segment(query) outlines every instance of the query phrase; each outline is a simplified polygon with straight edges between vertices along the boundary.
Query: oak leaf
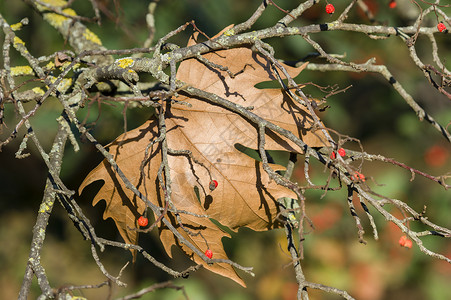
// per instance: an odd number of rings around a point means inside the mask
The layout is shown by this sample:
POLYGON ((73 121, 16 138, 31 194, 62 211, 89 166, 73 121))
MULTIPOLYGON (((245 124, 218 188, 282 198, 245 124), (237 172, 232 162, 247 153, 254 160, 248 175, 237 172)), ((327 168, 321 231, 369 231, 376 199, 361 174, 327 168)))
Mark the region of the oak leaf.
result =
MULTIPOLYGON (((296 198, 293 192, 271 180, 258 161, 237 150, 237 144, 254 149, 258 148, 258 127, 246 119, 220 106, 213 104, 207 100, 181 95, 174 100, 188 102, 192 107, 175 104, 165 106, 166 139, 169 150, 168 163, 171 177, 164 181, 169 189, 161 189, 158 174, 162 165, 162 144, 156 141, 160 134, 158 119, 152 118, 141 126, 118 137, 109 147, 109 151, 114 157, 117 164, 127 177, 153 204, 164 207, 165 192, 171 192, 171 207, 181 211, 178 215, 182 222, 183 226, 178 223, 173 213, 168 212, 167 217, 183 237, 204 253, 207 248, 212 250, 214 258, 228 259, 220 239, 231 236, 218 227, 217 222, 235 231, 244 226, 259 231, 280 227, 275 218, 278 212, 277 198, 286 197, 296 198), (211 180, 216 180, 218 185, 213 191, 209 188, 211 180)), ((324 137, 319 130, 313 133, 311 116, 280 89, 261 89, 254 87, 258 83, 276 79, 271 69, 269 60, 247 48, 237 48, 209 53, 202 57, 217 65, 225 66, 236 76, 231 77, 225 72, 192 58, 181 63, 177 72, 177 80, 245 107, 252 107, 251 112, 295 134, 310 146, 319 147, 324 145, 324 137)), ((79 192, 94 181, 103 180, 104 184, 93 200, 93 206, 103 199, 107 203, 103 218, 112 218, 126 243, 138 243, 137 220, 146 208, 144 202, 128 189, 106 160, 88 174, 80 187, 79 192)), ((161 241, 167 253, 171 256, 171 247, 175 245, 181 248, 191 259, 212 271, 229 278, 244 286, 244 282, 236 273, 231 265, 224 263, 207 264, 184 243, 180 242, 161 221, 159 227, 161 241)), ((266 150, 303 151, 285 138, 266 130, 266 150)), ((295 68, 284 65, 291 77, 296 77, 306 66, 295 68)), ((195 42, 191 39, 189 45, 195 42)))

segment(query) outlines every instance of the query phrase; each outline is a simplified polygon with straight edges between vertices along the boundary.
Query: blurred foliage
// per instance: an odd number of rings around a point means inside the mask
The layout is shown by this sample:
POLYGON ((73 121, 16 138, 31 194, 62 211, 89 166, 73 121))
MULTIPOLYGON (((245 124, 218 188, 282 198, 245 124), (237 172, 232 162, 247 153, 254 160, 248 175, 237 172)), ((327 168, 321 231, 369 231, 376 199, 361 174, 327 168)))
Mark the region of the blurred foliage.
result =
MULTIPOLYGON (((356 224, 348 211, 345 191, 329 192, 323 197, 320 191, 307 191, 307 211, 317 227, 306 235, 304 267, 308 280, 345 289, 358 299, 368 300, 385 299, 451 299, 451 265, 426 256, 415 247, 409 250, 399 247, 398 242, 401 232, 372 211, 379 229, 380 241, 374 241, 368 222, 364 222, 367 245, 358 244, 356 224)), ((329 109, 321 116, 326 125, 343 134, 360 139, 366 152, 382 154, 434 175, 443 174, 451 170, 450 145, 427 122, 419 122, 415 114, 383 78, 373 74, 334 72, 326 73, 305 71, 297 78, 300 82, 311 83, 325 87, 336 84, 341 88, 352 87, 346 91, 328 98, 329 109)), ((191 299, 247 300, 294 299, 297 289, 283 230, 263 233, 242 229, 230 239, 223 240, 230 258, 245 266, 254 266, 256 278, 243 275, 249 288, 245 289, 226 279, 202 270, 190 275, 189 279, 173 280, 178 285, 183 285, 191 299)), ((44 187, 46 172, 44 164, 37 154, 19 161, 13 157, 20 141, 16 139, 3 150, 0 159, 0 299, 16 299, 20 287, 31 241, 31 232, 44 187)), ((346 56, 347 60, 363 62, 372 57, 380 64, 386 64, 396 77, 423 107, 444 126, 451 121, 451 103, 429 85, 419 70, 412 64, 402 41, 395 37, 375 41, 359 33, 337 32, 322 32, 311 36, 329 52, 346 56)), ((105 280, 91 257, 89 243, 83 240, 61 207, 57 205, 50 220, 42 260, 52 286, 95 284, 105 280)), ((445 227, 450 227, 451 202, 449 192, 418 175, 411 183, 411 173, 393 166, 380 163, 364 163, 363 172, 378 192, 405 201, 420 211, 427 204, 427 216, 445 227)), ((156 39, 188 21, 194 20, 199 29, 211 37, 228 24, 242 22, 250 16, 261 1, 206 0, 202 1, 188 0, 184 1, 160 0, 156 12, 156 39)), ((140 0, 114 1, 100 1, 111 17, 102 16, 102 26, 88 24, 89 28, 99 35, 107 49, 122 49, 141 46, 147 36, 145 18, 148 2, 140 0)), ((68 48, 59 35, 22 1, 1 1, 0 12, 11 25, 27 16, 31 23, 18 33, 34 56, 49 55, 55 51, 68 48)), ((91 102, 79 112, 80 118, 92 123, 92 131, 101 143, 106 144, 123 132, 124 120, 121 104, 91 102)), ((102 158, 89 143, 81 143, 81 151, 76 154, 68 144, 61 177, 68 187, 75 190, 86 175, 102 158)), ((112 288, 113 296, 125 295, 155 283, 172 279, 139 256, 137 262, 125 270, 122 280, 129 284, 127 288, 112 288)), ((31 121, 44 147, 48 150, 52 142, 61 108, 55 99, 48 99, 31 121)), ((96 188, 77 199, 100 235, 114 239, 119 238, 111 220, 102 220, 104 203, 91 208, 90 201, 96 188)), ((295 61, 307 56, 314 49, 299 37, 269 40, 280 59, 295 61)), ((386 1, 366 1, 374 11, 378 20, 393 26, 405 25, 409 14, 401 9, 408 1, 400 1, 397 9, 389 9, 386 1)), ((159 260, 177 269, 185 268, 190 262, 174 249, 175 260, 171 260, 165 255, 157 235, 142 237, 141 243, 159 260)), ((130 253, 109 247, 101 256, 111 274, 116 274, 130 258, 130 253)), ((296 24, 323 23, 334 18, 324 13, 322 2, 308 11, 296 24)), ((143 123, 152 111, 146 109, 128 108, 127 113, 127 128, 133 128, 143 123)), ((272 25, 285 14, 271 5, 256 25, 256 29, 272 25)), ((427 246, 446 255, 451 256, 451 244, 435 237, 428 237, 423 239, 427 246)), ((141 299, 183 299, 182 292, 166 289, 146 295, 141 299)), ((108 287, 99 289, 74 291, 74 295, 82 295, 92 299, 106 299, 108 287)), ((19 119, 11 105, 6 105, 6 127, 3 131, 2 140, 19 119)), ((451 59, 449 34, 439 38, 440 53, 449 57, 445 61, 449 69, 451 59)), ((74 1, 74 8, 80 15, 93 16, 88 0, 74 1)), ((310 174, 314 182, 323 182, 328 176, 318 163, 310 174)), ((419 54, 427 56, 431 49, 426 40, 419 39, 417 46, 419 54)), ((170 40, 183 46, 192 31, 188 30, 170 40)), ((362 13, 353 11, 348 22, 367 22, 362 13)), ((313 291, 310 299, 339 299, 333 296, 313 291)), ((293 0, 277 0, 276 4, 285 9, 294 8, 293 0)), ((316 88, 310 84, 304 90, 318 98, 325 96, 316 88)), ((20 65, 25 61, 12 51, 12 65, 20 65)), ((348 1, 334 1, 337 11, 341 11, 348 1)), ((303 179, 302 165, 294 173, 302 185, 303 179)), ((33 300, 40 294, 36 281, 32 289, 33 300)), ((346 148, 359 149, 359 144, 348 142, 346 148)), ((434 24, 434 20, 425 20, 426 24, 434 24)), ((357 210, 364 221, 363 210, 357 210)))

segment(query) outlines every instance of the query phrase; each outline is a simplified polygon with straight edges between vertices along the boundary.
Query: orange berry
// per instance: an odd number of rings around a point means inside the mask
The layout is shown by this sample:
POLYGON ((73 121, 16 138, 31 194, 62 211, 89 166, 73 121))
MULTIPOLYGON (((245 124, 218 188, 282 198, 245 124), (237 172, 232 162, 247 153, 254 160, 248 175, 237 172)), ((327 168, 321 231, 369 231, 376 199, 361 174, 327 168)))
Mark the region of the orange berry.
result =
POLYGON ((399 241, 399 245, 403 247, 411 249, 409 248, 411 248, 413 243, 412 242, 406 235, 404 235, 400 237, 399 241))
POLYGON ((148 225, 148 219, 146 217, 142 216, 141 215, 138 219, 138 225, 142 227, 144 227, 148 225))
POLYGON ((400 246, 404 246, 407 239, 407 236, 403 235, 405 236, 401 236, 399 240, 399 244, 400 246))
POLYGON ((362 173, 358 173, 359 176, 361 181, 365 182, 365 180, 366 180, 364 175, 362 173))
POLYGON ((397 4, 395 0, 391 0, 393 1, 390 1, 389 6, 392 10, 394 8, 398 5, 397 4))
POLYGON ((424 155, 424 159, 427 165, 428 165, 432 167, 440 167, 446 164, 448 160, 450 155, 450 151, 446 148, 444 146, 438 145, 434 145, 427 149, 424 155))
POLYGON ((360 181, 365 182, 366 179, 364 175, 361 173, 357 171, 355 171, 354 175, 351 175, 351 179, 353 180, 357 180, 355 181, 362 180, 360 181))
POLYGON ((404 246, 405 247, 410 249, 412 247, 413 243, 410 239, 407 239, 404 246))
POLYGON ((346 151, 342 148, 338 149, 338 154, 342 157, 344 157, 346 155, 346 151))

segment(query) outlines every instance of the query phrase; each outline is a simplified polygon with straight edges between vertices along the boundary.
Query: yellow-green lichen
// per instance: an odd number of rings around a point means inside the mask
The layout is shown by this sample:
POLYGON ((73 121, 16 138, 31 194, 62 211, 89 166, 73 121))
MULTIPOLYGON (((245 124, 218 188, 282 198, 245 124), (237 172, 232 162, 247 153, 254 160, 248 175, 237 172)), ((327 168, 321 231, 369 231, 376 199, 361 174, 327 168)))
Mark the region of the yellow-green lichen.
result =
MULTIPOLYGON (((67 5, 67 2, 63 0, 41 0, 41 2, 46 4, 55 8, 59 8, 64 6, 67 5)), ((45 6, 40 4, 36 4, 36 8, 41 12, 48 11, 49 9, 49 8, 45 6)))
MULTIPOLYGON (((61 15, 57 13, 47 13, 44 15, 44 19, 51 25, 56 28, 60 28, 66 20, 69 20, 69 18, 65 16, 61 15)), ((76 12, 72 9, 71 8, 67 8, 62 10, 62 13, 72 16, 77 16, 76 12)))
POLYGON ((71 62, 67 61, 64 61, 61 66, 60 69, 63 70, 70 66, 71 62))
POLYGON ((17 23, 10 25, 10 27, 13 31, 17 31, 21 29, 23 26, 23 24, 19 22, 20 23, 17 23))
POLYGON ((134 60, 131 58, 122 58, 117 60, 116 61, 115 63, 118 67, 123 68, 132 67, 134 64, 134 60))
POLYGON ((43 89, 39 87, 36 87, 32 89, 33 93, 34 91, 35 93, 41 95, 42 97, 45 93, 43 89))
MULTIPOLYGON (((63 78, 60 82, 57 87, 57 90, 62 93, 64 93, 71 87, 72 83, 72 79, 70 78, 63 78)), ((50 79, 51 83, 55 83, 55 82, 57 78, 55 77, 51 77, 50 79)))
POLYGON ((64 22, 64 21, 68 20, 68 18, 59 14, 55 13, 46 13, 43 17, 50 25, 56 28, 61 28, 64 22))
POLYGON ((25 44, 19 37, 15 36, 13 41, 15 45, 16 44, 20 44, 25 45, 25 44))
POLYGON ((96 83, 96 86, 99 91, 104 92, 109 92, 111 91, 111 87, 108 83, 104 82, 100 82, 96 83))
POLYGON ((29 66, 17 66, 15 67, 11 67, 11 74, 12 76, 16 76, 33 75, 34 74, 33 69, 29 66))
POLYGON ((66 5, 67 5, 67 1, 63 0, 41 0, 41 2, 42 2, 55 7, 62 7, 66 5))
POLYGON ((71 87, 72 83, 72 79, 70 78, 63 78, 63 79, 58 86, 57 89, 59 92, 64 93, 71 87))
POLYGON ((48 70, 51 70, 55 68, 55 64, 53 62, 49 62, 44 68, 48 70))
POLYGON ((37 212, 42 213, 49 212, 51 209, 51 207, 45 202, 43 202, 40 207, 39 211, 37 212))
POLYGON ((229 29, 225 31, 224 34, 226 36, 230 36, 235 35, 235 31, 233 29, 229 29))
POLYGON ((63 9, 62 12, 67 15, 72 16, 77 16, 77 14, 74 10, 70 8, 65 8, 67 9, 63 9))
POLYGON ((88 29, 87 28, 83 34, 83 35, 85 38, 87 40, 99 45, 102 45, 101 41, 97 35, 88 29))
POLYGON ((336 21, 329 23, 326 24, 328 29, 329 30, 334 29, 334 27, 339 23, 336 21))

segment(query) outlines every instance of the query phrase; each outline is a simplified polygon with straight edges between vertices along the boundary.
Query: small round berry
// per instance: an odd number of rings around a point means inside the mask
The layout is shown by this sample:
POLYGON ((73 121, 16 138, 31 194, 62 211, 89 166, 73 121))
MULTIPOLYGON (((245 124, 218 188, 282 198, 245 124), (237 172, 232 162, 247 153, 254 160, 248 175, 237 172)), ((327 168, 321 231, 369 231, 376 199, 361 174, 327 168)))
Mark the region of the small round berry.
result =
POLYGON ((404 246, 407 239, 407 236, 403 235, 405 236, 401 236, 399 240, 399 244, 400 246, 404 246))
POLYGON ((335 10, 334 6, 331 4, 327 4, 325 8, 326 12, 326 13, 331 14, 333 14, 335 10))
POLYGON ((364 175, 362 173, 358 173, 359 177, 361 181, 365 182, 365 180, 366 180, 364 175))
POLYGON ((342 148, 338 149, 338 154, 342 157, 344 157, 346 155, 346 151, 342 148))
POLYGON ((335 151, 333 151, 330 156, 331 159, 335 159, 336 158, 336 154, 335 151))
POLYGON ((441 22, 439 24, 438 22, 437 28, 439 32, 442 32, 446 30, 446 25, 441 22))
POLYGON ((405 247, 410 249, 411 248, 413 244, 411 240, 409 239, 407 239, 404 246, 405 247))
POLYGON ((399 240, 399 245, 403 247, 409 248, 409 250, 412 246, 412 242, 411 240, 407 238, 407 236, 403 235, 405 236, 401 236, 399 240))
POLYGON ((205 251, 205 255, 209 258, 211 259, 213 255, 213 254, 212 250, 208 249, 205 251))
POLYGON ((396 1, 395 0, 391 0, 389 4, 389 8, 394 9, 397 5, 396 1))
POLYGON ((359 181, 360 179, 362 182, 366 182, 364 181, 366 180, 364 175, 361 173, 357 171, 356 171, 354 175, 351 176, 351 180, 359 181))
POLYGON ((146 217, 142 216, 141 215, 138 219, 138 225, 142 227, 144 227, 148 225, 148 219, 146 217))
POLYGON ((426 150, 424 154, 424 160, 428 166, 435 167, 440 167, 446 164, 448 160, 451 153, 446 147, 441 145, 435 144, 437 145, 433 145, 426 150))
POLYGON ((209 184, 209 189, 212 191, 216 189, 218 185, 218 182, 216 180, 212 180, 209 184))

